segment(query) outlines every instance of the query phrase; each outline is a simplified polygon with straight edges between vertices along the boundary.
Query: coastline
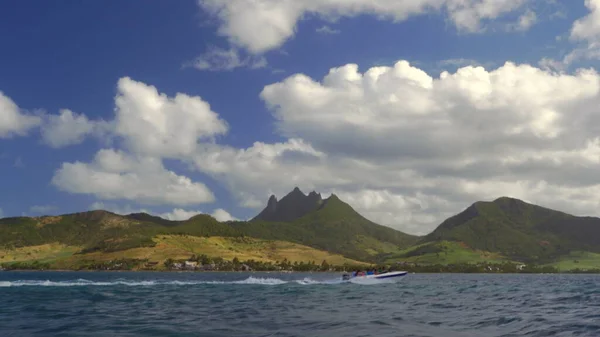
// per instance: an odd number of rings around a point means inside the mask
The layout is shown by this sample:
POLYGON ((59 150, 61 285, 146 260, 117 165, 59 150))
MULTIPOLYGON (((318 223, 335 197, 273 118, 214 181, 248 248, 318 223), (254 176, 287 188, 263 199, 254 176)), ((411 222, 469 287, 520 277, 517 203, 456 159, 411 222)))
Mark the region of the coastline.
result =
MULTIPOLYGON (((215 274, 238 273, 252 274, 256 273, 273 274, 341 274, 349 271, 283 271, 261 270, 244 271, 240 270, 214 270, 206 271, 184 270, 144 270, 140 269, 124 270, 106 270, 98 269, 94 270, 86 269, 79 270, 71 269, 12 269, 10 270, 0 270, 0 276, 4 272, 8 273, 13 272, 21 272, 78 273, 171 273, 200 274, 215 274)), ((588 271, 581 270, 577 271, 573 270, 569 271, 549 272, 468 272, 446 271, 427 271, 419 272, 404 270, 393 270, 396 271, 407 271, 409 275, 414 274, 446 274, 450 275, 454 274, 459 275, 469 274, 478 275, 583 275, 587 274, 592 275, 596 275, 600 274, 600 270, 588 271)))

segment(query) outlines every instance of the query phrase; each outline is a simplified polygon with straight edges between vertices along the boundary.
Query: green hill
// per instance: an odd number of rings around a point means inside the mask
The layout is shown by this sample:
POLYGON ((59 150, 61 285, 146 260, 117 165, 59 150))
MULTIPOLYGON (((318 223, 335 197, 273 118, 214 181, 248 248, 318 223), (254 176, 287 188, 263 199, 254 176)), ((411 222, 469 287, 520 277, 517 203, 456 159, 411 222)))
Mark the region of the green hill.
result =
POLYGON ((490 202, 477 202, 441 223, 434 231, 424 237, 416 237, 372 222, 361 215, 335 195, 325 199, 315 192, 306 195, 297 188, 279 201, 272 195, 265 209, 250 221, 220 222, 208 215, 201 214, 184 221, 172 221, 144 213, 137 213, 124 216, 101 210, 56 216, 0 218, 0 262, 36 260, 75 261, 90 257, 101 260, 108 257, 149 256, 156 259, 169 257, 170 252, 179 256, 192 251, 199 254, 219 254, 230 258, 235 254, 267 262, 273 256, 291 261, 313 261, 315 257, 325 257, 339 261, 434 264, 481 263, 512 262, 555 266, 565 270, 579 268, 600 268, 600 218, 578 217, 510 198, 503 197, 490 202), (220 245, 218 249, 207 245, 220 245))
POLYGON ((472 205, 462 212, 446 220, 432 232, 420 240, 421 243, 427 243, 445 241, 460 242, 471 249, 497 253, 509 259, 527 262, 544 263, 550 263, 577 251, 600 252, 600 219, 591 217, 579 217, 524 202, 517 199, 503 197, 490 202, 477 202, 472 205))
POLYGON ((288 194, 278 201, 274 194, 270 197, 264 210, 250 221, 269 221, 288 222, 296 219, 318 209, 323 203, 321 195, 313 191, 306 196, 297 186, 293 191, 288 194))
POLYGON ((132 249, 156 246, 156 237, 160 235, 181 235, 199 237, 227 237, 234 238, 249 237, 257 239, 292 243, 339 255, 354 260, 376 262, 381 254, 396 252, 407 247, 416 242, 417 238, 374 223, 361 216, 348 205, 334 195, 324 201, 314 192, 306 196, 297 188, 282 199, 276 212, 266 216, 267 219, 289 219, 289 222, 264 220, 258 217, 248 222, 237 221, 229 222, 219 222, 209 215, 199 214, 185 221, 171 221, 143 213, 137 213, 124 216, 101 210, 55 216, 6 218, 0 220, 0 249, 8 250, 18 248, 48 245, 63 245, 71 250, 78 246, 76 253, 80 254, 117 252, 132 249), (294 208, 294 202, 303 204, 294 208))

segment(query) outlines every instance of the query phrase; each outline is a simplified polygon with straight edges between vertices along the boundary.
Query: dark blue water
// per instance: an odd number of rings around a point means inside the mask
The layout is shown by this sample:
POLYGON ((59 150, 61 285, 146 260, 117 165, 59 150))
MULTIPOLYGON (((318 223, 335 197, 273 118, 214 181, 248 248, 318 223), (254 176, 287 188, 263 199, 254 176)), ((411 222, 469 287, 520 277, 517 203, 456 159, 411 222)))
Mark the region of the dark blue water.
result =
POLYGON ((372 285, 339 284, 331 281, 337 274, 217 273, 138 273, 0 272, 0 336, 245 336, 326 336, 331 337, 382 336, 600 336, 600 275, 494 275, 410 274, 397 284, 372 285))

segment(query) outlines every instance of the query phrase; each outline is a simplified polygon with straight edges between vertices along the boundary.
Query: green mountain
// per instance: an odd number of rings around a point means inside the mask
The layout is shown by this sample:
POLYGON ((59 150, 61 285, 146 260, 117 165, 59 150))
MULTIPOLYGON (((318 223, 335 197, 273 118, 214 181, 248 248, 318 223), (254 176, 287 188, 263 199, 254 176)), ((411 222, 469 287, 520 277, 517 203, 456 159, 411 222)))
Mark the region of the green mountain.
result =
POLYGON ((276 199, 275 195, 271 195, 264 210, 250 221, 273 221, 286 222, 294 220, 318 209, 323 203, 321 195, 313 191, 306 196, 297 186, 293 191, 285 196, 279 201, 276 199))
POLYGON ((524 202, 516 199, 503 197, 490 202, 477 202, 444 221, 430 234, 420 237, 409 235, 366 219, 334 194, 324 200, 319 193, 312 192, 307 195, 297 188, 279 200, 271 195, 265 209, 250 221, 220 222, 208 215, 201 214, 184 221, 172 221, 144 213, 135 213, 124 216, 101 210, 56 216, 0 218, 0 262, 42 259, 57 261, 87 258, 100 259, 112 256, 147 256, 160 260, 189 253, 228 256, 245 256, 253 259, 274 260, 280 258, 311 261, 316 257, 338 261, 395 262, 415 262, 421 264, 445 264, 511 261, 558 266, 563 269, 600 267, 600 218, 575 216, 524 202))
POLYGON ((393 229, 389 227, 379 225, 363 217, 349 205, 341 200, 334 194, 324 200, 314 191, 306 195, 297 188, 287 195, 278 202, 274 196, 270 197, 267 207, 257 216, 247 224, 240 225, 246 235, 257 237, 285 240, 302 244, 321 249, 364 261, 374 261, 378 259, 379 255, 397 251, 415 244, 419 238, 393 229))
POLYGON ((450 262, 502 261, 506 260, 540 264, 555 264, 567 260, 577 263, 578 256, 600 253, 600 219, 592 217, 579 217, 524 202, 515 198, 502 197, 490 202, 476 202, 460 213, 445 220, 431 233, 421 238, 416 246, 397 254, 388 255, 388 260, 403 260, 427 262, 440 261, 446 259, 450 262))
POLYGON ((50 244, 60 244, 72 247, 80 247, 77 253, 108 253, 146 247, 155 247, 157 243, 156 238, 161 235, 183 235, 199 237, 223 237, 238 238, 249 237, 258 239, 292 243, 344 256, 351 259, 362 261, 376 261, 379 255, 398 251, 415 243, 417 238, 374 223, 363 217, 334 195, 324 200, 315 191, 306 196, 297 188, 278 202, 272 196, 266 209, 251 221, 219 222, 212 217, 204 214, 197 215, 185 221, 171 221, 143 213, 137 213, 124 216, 101 210, 56 216, 6 218, 0 220, 0 248, 9 249, 50 244))

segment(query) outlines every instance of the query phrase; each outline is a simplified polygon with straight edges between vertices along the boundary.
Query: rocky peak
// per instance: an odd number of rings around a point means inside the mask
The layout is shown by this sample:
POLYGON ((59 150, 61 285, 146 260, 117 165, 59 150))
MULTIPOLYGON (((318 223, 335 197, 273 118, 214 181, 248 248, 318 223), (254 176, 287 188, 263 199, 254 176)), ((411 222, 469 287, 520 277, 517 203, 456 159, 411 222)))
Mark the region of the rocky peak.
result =
POLYGON ((317 209, 322 203, 322 198, 320 194, 313 191, 306 195, 301 191, 299 187, 296 187, 279 201, 273 194, 269 199, 267 205, 260 214, 252 220, 275 221, 291 221, 317 209))

